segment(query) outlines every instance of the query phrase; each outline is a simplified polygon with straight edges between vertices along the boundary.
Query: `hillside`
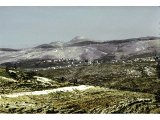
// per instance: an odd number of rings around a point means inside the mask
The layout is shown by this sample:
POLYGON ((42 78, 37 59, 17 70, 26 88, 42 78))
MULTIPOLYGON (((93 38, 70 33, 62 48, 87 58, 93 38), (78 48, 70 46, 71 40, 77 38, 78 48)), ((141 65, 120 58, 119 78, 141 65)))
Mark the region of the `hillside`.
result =
POLYGON ((0 113, 31 113, 54 114, 58 113, 69 114, 81 113, 94 114, 121 113, 160 113, 160 108, 159 110, 160 102, 160 98, 159 94, 160 88, 160 81, 157 77, 156 67, 156 63, 153 58, 149 57, 145 58, 137 58, 133 60, 122 61, 110 63, 103 63, 99 64, 95 63, 90 65, 77 66, 73 66, 68 68, 62 68, 41 70, 33 72, 34 71, 26 71, 18 68, 11 70, 8 72, 3 68, 0 69, 0 113))
POLYGON ((40 59, 38 60, 48 59, 52 60, 59 59, 67 59, 65 60, 71 59, 80 61, 87 60, 91 61, 98 60, 108 59, 109 58, 109 60, 124 60, 140 56, 149 57, 154 56, 158 53, 160 52, 160 39, 156 37, 150 37, 136 38, 124 40, 107 41, 103 42, 98 42, 88 39, 81 37, 76 37, 67 43, 62 43, 58 42, 47 44, 40 45, 36 47, 32 48, 18 50, 6 49, 8 50, 0 49, 0 64, 8 62, 20 62, 21 60, 25 60, 40 59))
POLYGON ((139 93, 120 91, 113 90, 102 88, 97 87, 93 87, 84 91, 78 90, 75 89, 73 92, 67 91, 69 92, 58 92, 52 93, 45 95, 30 95, 22 96, 14 98, 6 97, 0 99, 0 112, 3 113, 32 113, 37 114, 35 113, 48 114, 80 114, 84 113, 87 114, 96 114, 117 113, 159 113, 160 111, 160 110, 153 95, 149 94, 139 93))

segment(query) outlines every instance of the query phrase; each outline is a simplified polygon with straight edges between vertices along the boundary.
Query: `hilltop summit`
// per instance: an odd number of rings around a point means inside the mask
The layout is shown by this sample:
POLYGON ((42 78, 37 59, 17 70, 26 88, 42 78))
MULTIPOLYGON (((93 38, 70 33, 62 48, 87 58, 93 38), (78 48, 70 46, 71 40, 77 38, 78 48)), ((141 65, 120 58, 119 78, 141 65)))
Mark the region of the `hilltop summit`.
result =
POLYGON ((90 39, 83 36, 77 36, 75 37, 71 40, 68 42, 72 44, 80 42, 89 41, 94 41, 90 39))

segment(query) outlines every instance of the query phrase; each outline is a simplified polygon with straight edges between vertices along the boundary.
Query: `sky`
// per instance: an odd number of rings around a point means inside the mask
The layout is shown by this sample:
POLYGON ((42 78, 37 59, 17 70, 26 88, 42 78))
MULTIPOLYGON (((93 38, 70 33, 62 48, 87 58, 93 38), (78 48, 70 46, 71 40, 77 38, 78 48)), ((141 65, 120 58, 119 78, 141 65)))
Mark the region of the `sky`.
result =
POLYGON ((103 6, 95 7, 72 7, 67 6, 59 7, 46 7, 48 6, 42 7, 10 7, 0 6, 0 48, 24 48, 33 47, 40 44, 53 42, 58 41, 66 42, 72 39, 77 36, 83 36, 90 39, 102 41, 107 40, 116 40, 136 37, 155 36, 160 36, 160 7, 126 7, 101 7, 103 6))

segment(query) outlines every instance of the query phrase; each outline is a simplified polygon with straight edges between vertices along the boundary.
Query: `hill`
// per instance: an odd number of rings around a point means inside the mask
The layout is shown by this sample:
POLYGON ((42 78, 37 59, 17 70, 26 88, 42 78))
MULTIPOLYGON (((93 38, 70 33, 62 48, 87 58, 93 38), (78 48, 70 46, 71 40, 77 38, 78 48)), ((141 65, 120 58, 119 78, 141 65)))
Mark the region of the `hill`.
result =
POLYGON ((22 50, 4 49, 0 49, 0 64, 1 64, 9 62, 17 62, 33 60, 41 60, 39 61, 46 60, 59 60, 61 59, 66 60, 70 60, 85 61, 83 60, 93 61, 97 60, 102 61, 123 60, 125 60, 140 57, 154 57, 155 55, 160 53, 160 39, 157 37, 145 37, 122 40, 105 41, 101 42, 93 40, 92 40, 79 36, 74 38, 69 42, 65 43, 58 42, 54 42, 49 44, 43 44, 33 48, 21 49, 22 50))

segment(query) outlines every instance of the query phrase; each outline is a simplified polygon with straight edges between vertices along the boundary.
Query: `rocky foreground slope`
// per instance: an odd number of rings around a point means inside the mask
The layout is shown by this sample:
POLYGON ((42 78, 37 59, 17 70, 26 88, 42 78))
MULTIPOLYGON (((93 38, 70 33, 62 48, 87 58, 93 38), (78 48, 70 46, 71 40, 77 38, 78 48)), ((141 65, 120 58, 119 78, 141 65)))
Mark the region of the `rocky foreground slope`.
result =
POLYGON ((0 113, 58 113, 86 113, 90 114, 92 113, 96 114, 115 113, 160 113, 160 98, 159 94, 160 88, 160 81, 157 77, 155 69, 155 61, 144 61, 140 60, 122 62, 85 66, 66 68, 45 70, 37 71, 36 76, 28 78, 27 75, 28 72, 22 71, 19 69, 14 70, 18 76, 22 76, 17 79, 11 77, 4 69, 0 68, 0 113), (73 83, 73 79, 77 79, 77 84, 73 83))
POLYGON ((78 86, 73 92, 69 91, 61 91, 48 94, 44 95, 27 95, 11 98, 13 97, 4 97, 0 99, 0 112, 3 113, 55 113, 73 113, 71 114, 78 113, 96 113, 100 114, 111 113, 160 113, 160 105, 155 98, 155 96, 151 94, 143 93, 130 92, 126 91, 121 91, 108 89, 97 87, 92 87, 82 91, 78 89, 80 87, 78 86))

